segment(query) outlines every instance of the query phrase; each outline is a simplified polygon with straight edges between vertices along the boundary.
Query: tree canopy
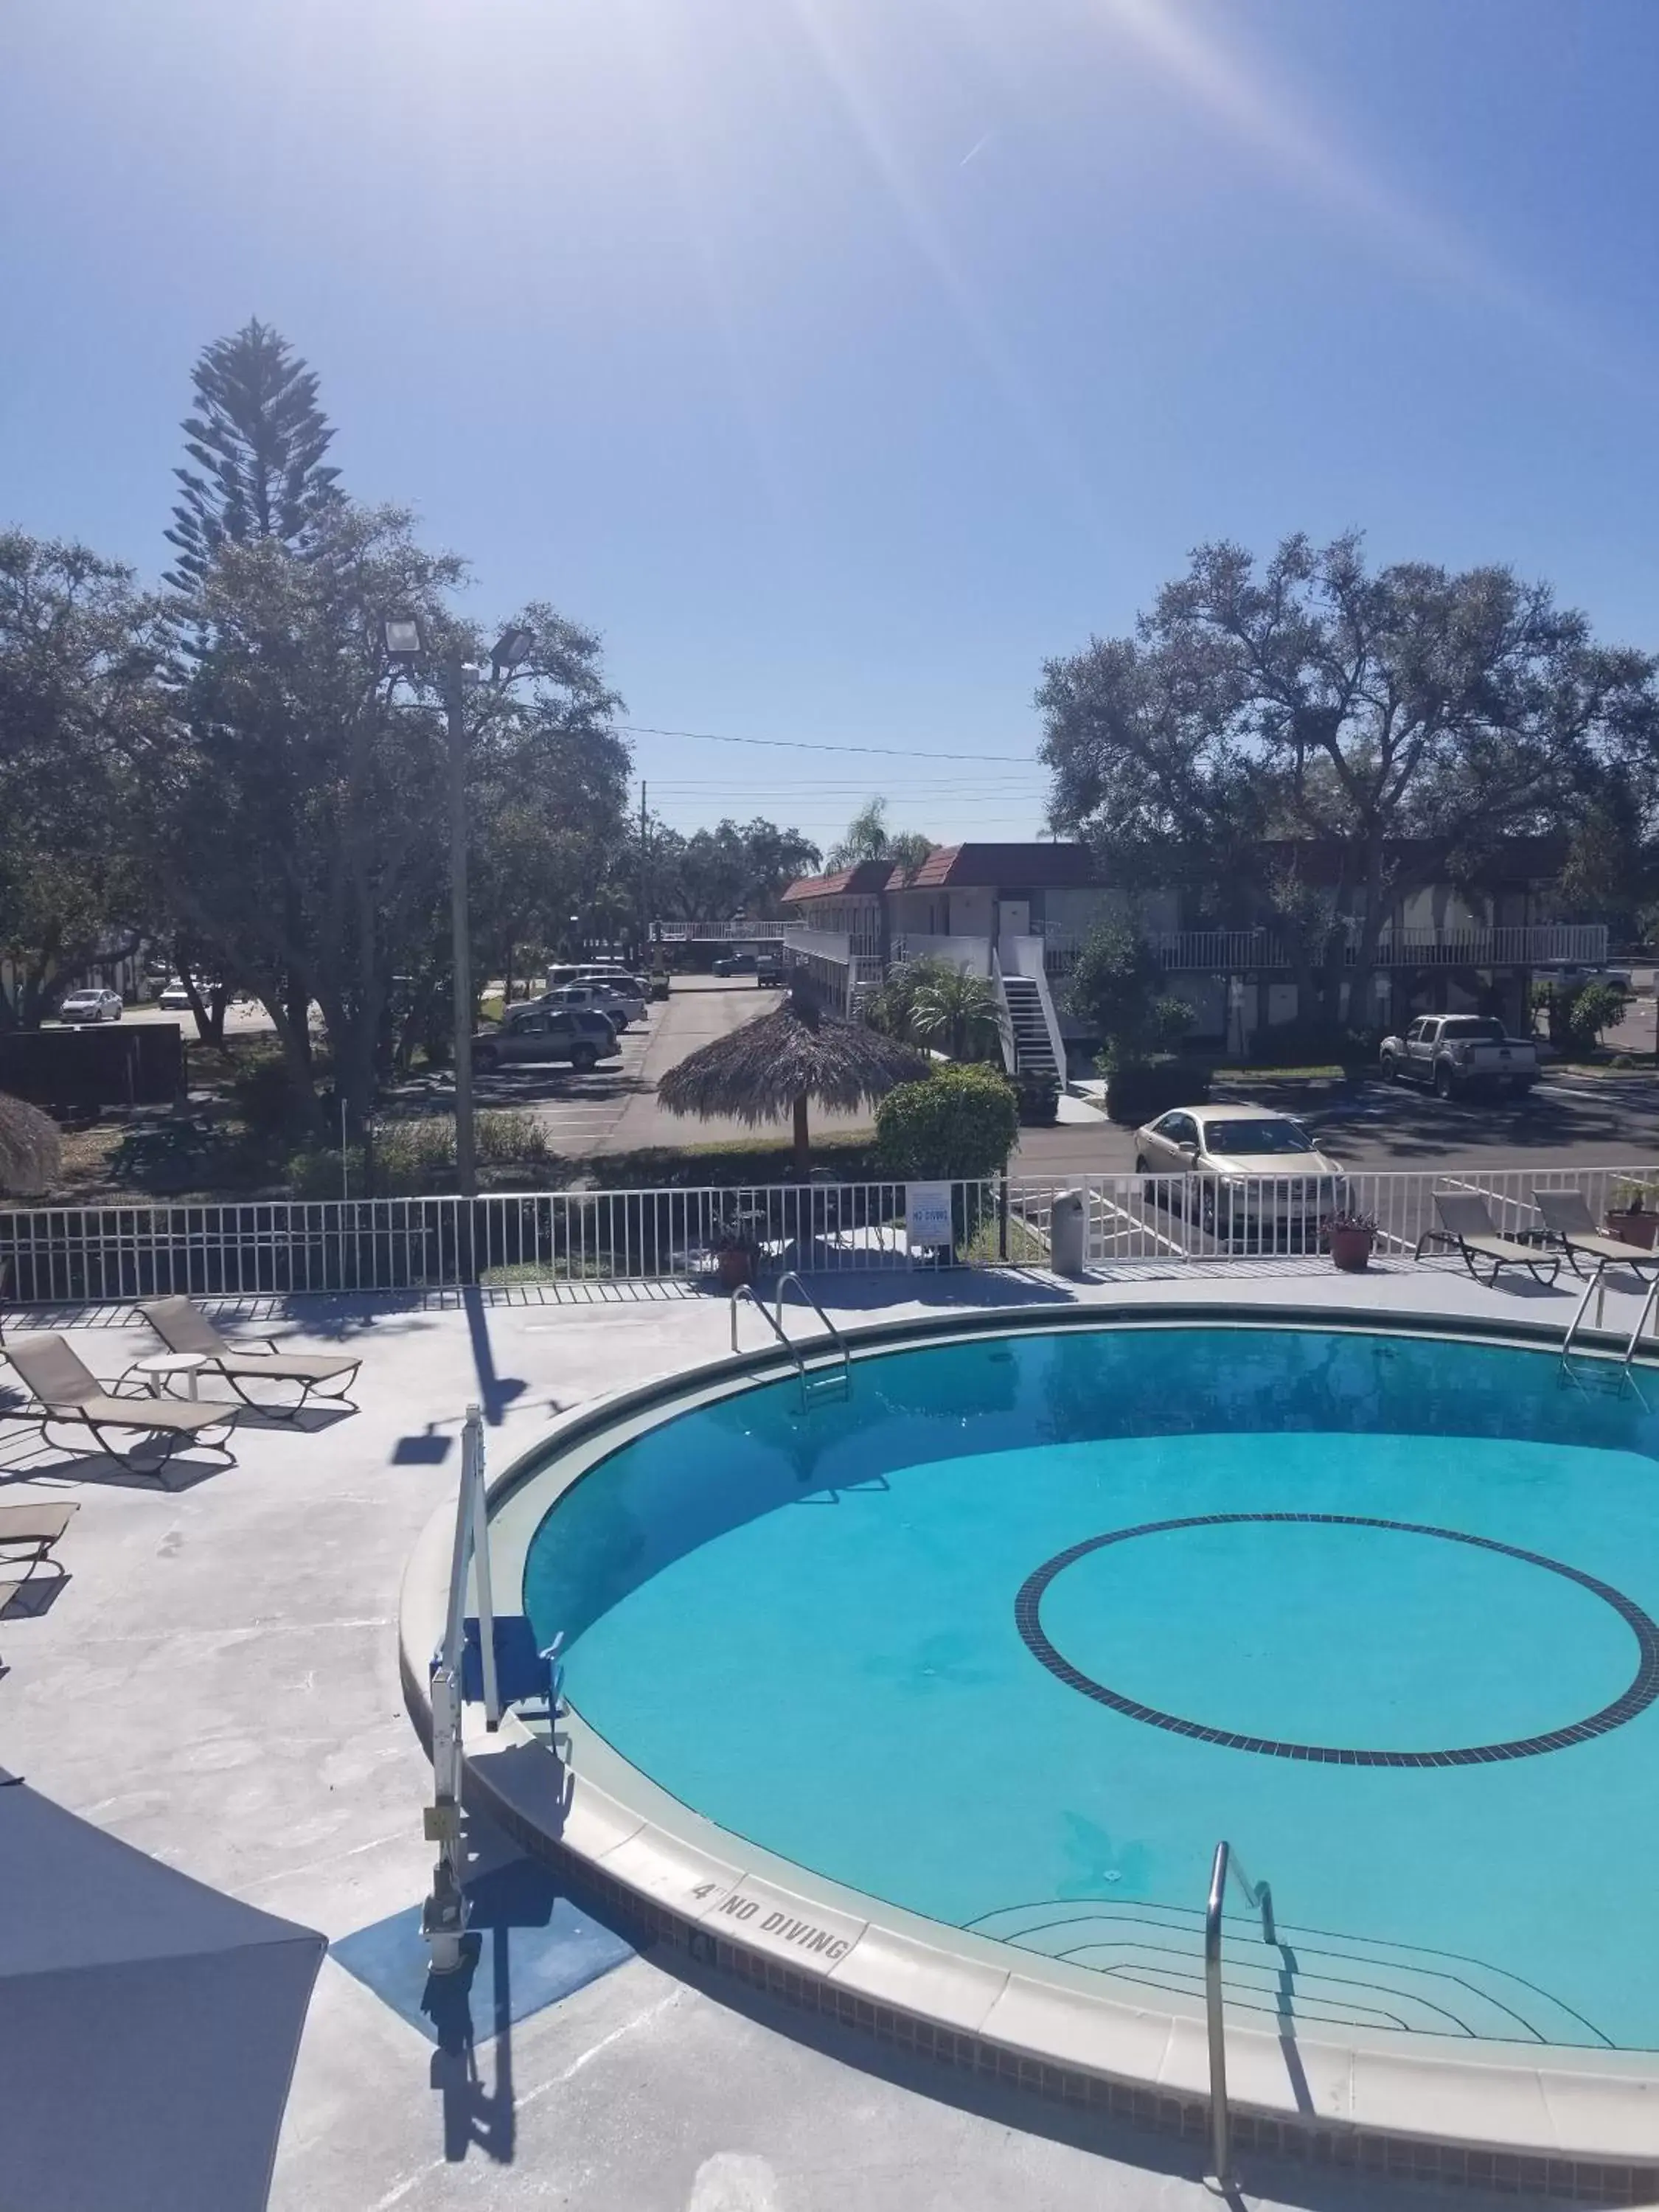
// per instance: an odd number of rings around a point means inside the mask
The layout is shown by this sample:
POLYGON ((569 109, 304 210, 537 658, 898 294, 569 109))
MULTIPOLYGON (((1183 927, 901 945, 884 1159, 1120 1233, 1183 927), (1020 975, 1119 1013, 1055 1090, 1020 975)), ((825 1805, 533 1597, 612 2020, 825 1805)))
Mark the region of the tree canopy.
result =
POLYGON ((1598 645, 1583 615, 1559 607, 1550 589, 1497 565, 1455 573, 1422 562, 1368 568, 1358 534, 1316 549, 1305 536, 1290 537, 1264 564, 1228 542, 1201 546, 1127 636, 1093 640, 1081 653, 1047 663, 1039 692, 1054 829, 1088 838, 1127 886, 1176 883, 1218 916, 1237 921, 1241 902, 1284 932, 1299 975, 1329 1015, 1351 936, 1357 1004, 1393 902, 1409 889, 1474 866, 1507 836, 1559 828, 1615 758, 1654 749, 1656 665, 1646 654, 1598 645))
POLYGON ((49 541, 0 531, 0 952, 15 973, 10 990, 0 981, 0 1026, 34 1025, 97 954, 134 949, 155 908, 154 877, 132 836, 137 772, 162 711, 155 673, 167 648, 155 604, 139 591, 131 571, 76 544, 49 541))
POLYGON ((323 464, 334 434, 319 404, 317 378, 276 331, 254 319, 235 333, 205 347, 192 374, 197 404, 184 423, 191 466, 174 470, 184 492, 166 538, 178 550, 174 568, 165 580, 185 592, 201 584, 220 547, 273 538, 296 553, 308 550, 337 495, 338 470, 323 464))

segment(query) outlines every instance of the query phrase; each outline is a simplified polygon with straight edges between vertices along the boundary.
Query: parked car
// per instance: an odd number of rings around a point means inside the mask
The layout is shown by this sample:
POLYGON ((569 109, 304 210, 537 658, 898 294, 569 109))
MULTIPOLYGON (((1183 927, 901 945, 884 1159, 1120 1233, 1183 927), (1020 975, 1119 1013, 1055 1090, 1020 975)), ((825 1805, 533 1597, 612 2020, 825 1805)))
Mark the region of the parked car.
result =
POLYGON ((726 977, 753 974, 757 971, 757 956, 753 952, 739 951, 717 957, 712 963, 712 972, 715 976, 726 977))
POLYGON ((59 1007, 59 1018, 64 1023, 72 1024, 119 1021, 123 1017, 124 1003, 119 994, 111 990, 94 988, 77 990, 66 994, 59 1007))
POLYGON ((189 992, 181 979, 175 977, 169 981, 158 995, 157 1004, 164 1011, 189 1012, 191 1006, 189 992))
POLYGON ((641 994, 609 983, 576 981, 547 994, 540 1003, 545 1006, 591 1008, 603 1013, 619 1034, 633 1022, 644 1017, 647 1005, 641 994))
POLYGON ((1225 1241, 1243 1236, 1279 1245, 1312 1239, 1325 1218, 1348 1203, 1347 1182, 1337 1161, 1321 1151, 1301 1122, 1264 1106, 1241 1103, 1182 1108, 1167 1112, 1136 1131, 1136 1174, 1187 1181, 1148 1182, 1145 1194, 1153 1201, 1179 1206, 1212 1234, 1225 1241))
POLYGON ((1443 1099, 1484 1086, 1523 1096, 1540 1073, 1537 1048, 1532 1041, 1509 1036, 1496 1018, 1467 1015, 1430 1015, 1413 1021, 1404 1036, 1385 1037, 1380 1050, 1381 1070, 1389 1081, 1416 1081, 1431 1086, 1443 1099))
POLYGON ((1592 982, 1606 983, 1628 992, 1633 988, 1632 969, 1626 964, 1591 965, 1569 962, 1555 962, 1539 965, 1532 970, 1534 981, 1564 991, 1575 991, 1592 982))
POLYGON ((626 1003, 637 999, 642 1011, 649 998, 647 980, 640 975, 615 963, 595 963, 580 969, 574 981, 609 988, 626 1003))
POLYGON ((602 1013, 592 1008, 556 1006, 539 1002, 508 1012, 496 1029, 480 1032, 473 1040, 472 1059, 475 1068, 486 1072, 501 1066, 544 1063, 567 1063, 579 1072, 591 1069, 601 1060, 617 1056, 618 1048, 615 1030, 602 1013))

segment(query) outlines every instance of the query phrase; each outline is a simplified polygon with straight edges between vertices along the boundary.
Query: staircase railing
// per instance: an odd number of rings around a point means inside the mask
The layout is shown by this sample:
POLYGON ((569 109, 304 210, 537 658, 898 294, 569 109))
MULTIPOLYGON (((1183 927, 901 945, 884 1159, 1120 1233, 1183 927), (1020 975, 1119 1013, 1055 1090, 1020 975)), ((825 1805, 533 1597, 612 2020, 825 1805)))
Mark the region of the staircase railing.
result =
POLYGON ((1260 1911, 1264 1942, 1278 1944, 1270 1886, 1265 1881, 1253 1885, 1227 1839, 1216 1845, 1207 1900, 1205 1929, 1205 1969, 1209 2057, 1212 2174, 1206 2178, 1214 2188, 1224 2191, 1235 2185, 1231 2167, 1231 2117, 1227 2091, 1222 1971, 1222 1916, 1229 1877, 1237 1884, 1251 1910, 1260 1911))

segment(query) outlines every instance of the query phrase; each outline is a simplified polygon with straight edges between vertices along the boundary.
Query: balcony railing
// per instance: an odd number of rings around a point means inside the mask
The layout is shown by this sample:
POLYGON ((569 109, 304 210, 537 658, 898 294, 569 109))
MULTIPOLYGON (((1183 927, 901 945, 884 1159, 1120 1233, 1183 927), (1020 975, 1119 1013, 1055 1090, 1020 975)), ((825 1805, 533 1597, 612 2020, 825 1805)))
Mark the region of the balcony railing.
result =
MULTIPOLYGON (((1539 925, 1413 930, 1384 933, 1375 954, 1376 965, 1385 968, 1485 968, 1569 963, 1594 968, 1607 958, 1607 933, 1605 925, 1539 925)), ((1291 963, 1284 939, 1265 930, 1158 933, 1148 940, 1166 972, 1225 975, 1289 969, 1291 963)), ((1083 940, 1075 935, 1049 934, 1044 958, 1050 975, 1070 973, 1083 940)), ((1358 944, 1352 939, 1341 949, 1345 966, 1357 964, 1358 944)))
POLYGON ((781 921, 712 922, 696 921, 653 924, 653 940, 664 943, 711 942, 746 944, 782 940, 788 925, 781 921))

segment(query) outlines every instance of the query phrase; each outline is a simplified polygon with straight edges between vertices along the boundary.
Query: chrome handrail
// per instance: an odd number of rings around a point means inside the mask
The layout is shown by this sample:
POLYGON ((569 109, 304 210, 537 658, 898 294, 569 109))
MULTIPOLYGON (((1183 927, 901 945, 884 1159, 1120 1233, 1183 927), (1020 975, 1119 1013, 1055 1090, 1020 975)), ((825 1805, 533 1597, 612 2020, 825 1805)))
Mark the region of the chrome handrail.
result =
POLYGON ((1656 1301, 1659 1299, 1659 1275, 1648 1286, 1638 1318, 1626 1346, 1622 1364, 1627 1372, 1632 1364, 1638 1343, 1654 1313, 1656 1301))
POLYGON ((787 1285, 793 1281, 820 1320, 839 1353, 842 1385, 850 1390, 850 1351, 846 1340, 798 1273, 791 1270, 783 1275, 777 1285, 775 1310, 769 1310, 749 1284, 738 1285, 731 1294, 731 1346, 733 1352, 738 1351, 738 1312, 739 1303, 745 1299, 756 1308, 793 1362, 800 1382, 803 1408, 808 1401, 809 1374, 801 1346, 788 1335, 782 1324, 783 1295, 787 1285))
POLYGON ((1597 1297, 1595 1327, 1600 1329, 1604 1314, 1606 1293, 1605 1273, 1606 1263, 1602 1261, 1587 1283, 1578 1304, 1564 1333, 1561 1347, 1562 1364, 1565 1367, 1575 1336, 1584 1321, 1592 1297, 1597 1297))
POLYGON ((1224 2001, 1222 1989, 1222 1915, 1229 1875, 1238 1884, 1249 1907, 1261 1912, 1264 1942, 1277 1944, 1271 1888, 1266 1881, 1253 1885, 1229 1842, 1224 1838, 1216 1845, 1206 1906, 1205 1929, 1205 1974, 1209 2053, 1212 2175, 1206 2177, 1218 2191, 1231 2188, 1231 2118, 1226 2084, 1224 2001))
MULTIPOLYGON (((846 1340, 797 1271, 790 1270, 781 1277, 775 1289, 775 1325, 780 1335, 783 1336, 782 1316, 785 1291, 791 1283, 794 1284, 809 1306, 817 1316, 839 1353, 843 1382, 850 1391, 850 1350, 846 1340)), ((805 1377, 803 1365, 803 1384, 805 1377)))
POLYGON ((779 1320, 775 1320, 750 1285, 745 1283, 737 1285, 732 1292, 730 1299, 731 1347, 734 1353, 739 1349, 738 1333, 738 1310, 739 1303, 745 1300, 754 1306, 793 1360, 798 1371, 805 1381, 805 1364, 799 1349, 787 1335, 779 1320))

